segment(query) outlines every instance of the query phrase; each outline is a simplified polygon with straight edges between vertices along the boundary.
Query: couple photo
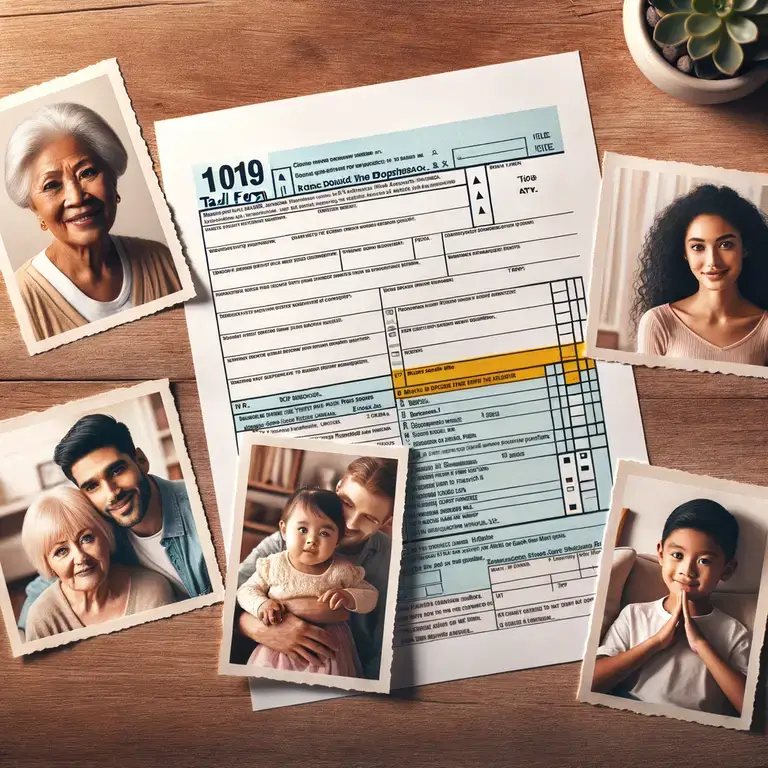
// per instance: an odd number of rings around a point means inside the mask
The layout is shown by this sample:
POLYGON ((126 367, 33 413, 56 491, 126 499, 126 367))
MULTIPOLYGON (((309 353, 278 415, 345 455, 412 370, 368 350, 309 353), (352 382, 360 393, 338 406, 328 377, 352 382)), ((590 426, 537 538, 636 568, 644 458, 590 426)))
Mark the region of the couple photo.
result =
POLYGON ((225 608, 225 627, 231 621, 232 642, 222 644, 221 672, 365 690, 389 690, 394 610, 400 555, 406 448, 365 447, 378 455, 358 456, 353 447, 322 443, 316 451, 306 450, 311 441, 284 440, 251 434, 248 439, 258 442, 250 447, 241 446, 241 471, 239 476, 236 527, 225 608))
POLYGON ((0 559, 5 583, 4 610, 9 606, 22 643, 30 648, 37 640, 57 644, 186 610, 215 601, 211 572, 218 576, 194 481, 189 488, 186 452, 175 433, 162 390, 139 397, 129 397, 75 417, 61 413, 45 420, 45 414, 32 414, 36 422, 0 433, 2 501, 0 508, 0 559))

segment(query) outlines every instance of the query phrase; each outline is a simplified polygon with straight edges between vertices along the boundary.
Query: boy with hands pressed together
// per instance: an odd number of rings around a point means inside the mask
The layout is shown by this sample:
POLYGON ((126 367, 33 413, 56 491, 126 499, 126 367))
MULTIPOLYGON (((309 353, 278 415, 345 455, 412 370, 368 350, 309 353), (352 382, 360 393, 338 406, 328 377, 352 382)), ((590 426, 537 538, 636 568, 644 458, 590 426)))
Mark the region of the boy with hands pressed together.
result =
POLYGON ((607 633, 597 652, 592 688, 596 692, 610 692, 645 702, 665 704, 721 714, 741 713, 744 695, 750 648, 749 632, 741 623, 713 606, 709 597, 719 582, 729 579, 736 569, 735 551, 738 539, 738 524, 734 517, 718 503, 707 499, 695 499, 678 506, 666 520, 657 551, 662 577, 669 594, 656 602, 627 604, 607 633))

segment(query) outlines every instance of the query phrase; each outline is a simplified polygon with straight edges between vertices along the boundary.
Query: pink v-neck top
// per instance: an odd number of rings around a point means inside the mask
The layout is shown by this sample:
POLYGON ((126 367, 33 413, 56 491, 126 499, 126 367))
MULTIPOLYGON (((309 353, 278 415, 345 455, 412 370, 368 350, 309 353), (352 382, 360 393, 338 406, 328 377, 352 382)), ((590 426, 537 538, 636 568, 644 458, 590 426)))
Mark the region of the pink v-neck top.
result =
POLYGON ((642 316, 638 328, 637 351, 644 354, 764 366, 768 364, 768 312, 764 312, 754 329, 737 342, 721 348, 709 342, 691 330, 676 314, 668 303, 651 309, 642 316))

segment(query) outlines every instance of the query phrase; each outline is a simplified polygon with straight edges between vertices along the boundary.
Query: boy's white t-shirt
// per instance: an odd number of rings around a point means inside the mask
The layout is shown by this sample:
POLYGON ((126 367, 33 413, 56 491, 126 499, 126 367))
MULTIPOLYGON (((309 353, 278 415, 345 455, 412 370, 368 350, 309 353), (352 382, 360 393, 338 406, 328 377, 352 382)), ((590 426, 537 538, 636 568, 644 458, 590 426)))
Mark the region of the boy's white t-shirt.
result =
POLYGON ((142 566, 166 576, 178 588, 181 593, 186 594, 186 589, 178 573, 174 567, 161 540, 163 536, 164 528, 157 533, 146 537, 139 536, 129 530, 128 535, 139 562, 142 566))
MULTIPOLYGON (((650 703, 668 704, 684 708, 719 714, 733 714, 732 707, 699 656, 691 650, 683 634, 674 645, 655 654, 637 671, 624 681, 620 690, 631 698, 650 703)), ((664 597, 657 601, 626 605, 610 628, 597 651, 597 656, 615 656, 636 646, 658 632, 672 616, 663 607, 664 597)), ((711 613, 693 618, 702 634, 730 667, 746 675, 748 666, 750 647, 750 634, 740 622, 714 607, 711 613)))

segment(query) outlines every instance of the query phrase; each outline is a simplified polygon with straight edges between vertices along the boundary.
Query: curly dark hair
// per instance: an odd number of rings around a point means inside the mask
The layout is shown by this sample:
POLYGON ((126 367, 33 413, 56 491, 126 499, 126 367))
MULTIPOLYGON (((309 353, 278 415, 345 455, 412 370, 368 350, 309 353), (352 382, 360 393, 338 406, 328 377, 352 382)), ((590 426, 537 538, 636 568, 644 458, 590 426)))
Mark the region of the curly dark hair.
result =
POLYGON ((636 326, 644 313, 654 307, 680 300, 697 292, 699 286, 685 259, 685 237, 689 224, 699 215, 717 215, 729 222, 741 234, 745 258, 737 283, 738 290, 745 299, 764 310, 768 310, 768 217, 755 206, 730 187, 704 184, 674 201, 657 215, 645 238, 639 258, 639 266, 634 276, 635 299, 632 310, 632 317, 636 326))

